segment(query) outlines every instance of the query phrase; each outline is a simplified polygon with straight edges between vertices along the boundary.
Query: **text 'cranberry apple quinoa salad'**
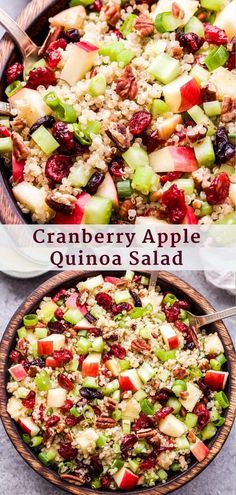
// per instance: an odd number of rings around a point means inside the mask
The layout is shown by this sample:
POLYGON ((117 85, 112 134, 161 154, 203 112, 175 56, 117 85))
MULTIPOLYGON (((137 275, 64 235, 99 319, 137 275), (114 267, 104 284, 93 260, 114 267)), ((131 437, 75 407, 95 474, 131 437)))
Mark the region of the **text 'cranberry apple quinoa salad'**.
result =
POLYGON ((236 0, 161 0, 157 2, 137 0, 72 0, 69 8, 50 19, 50 33, 41 51, 42 59, 25 75, 22 64, 16 63, 5 71, 8 84, 6 91, 15 118, 9 123, 2 121, 0 147, 2 154, 13 151, 12 170, 12 185, 15 198, 23 212, 31 214, 33 221, 40 223, 50 222, 64 224, 146 223, 151 218, 159 222, 194 224, 215 222, 236 223, 236 175, 234 165, 235 142, 236 84, 235 61, 236 39, 236 0))
POLYGON ((76 484, 88 485, 93 488, 122 489, 131 490, 137 485, 150 486, 164 482, 176 473, 185 471, 195 459, 200 462, 206 458, 209 452, 206 442, 215 436, 217 430, 224 422, 223 411, 230 405, 224 390, 228 376, 223 346, 217 334, 195 333, 189 325, 188 316, 189 303, 185 300, 178 300, 174 294, 148 291, 148 278, 127 271, 122 278, 96 276, 78 284, 75 288, 61 290, 52 297, 45 297, 35 314, 26 315, 23 320, 23 327, 19 328, 16 346, 10 353, 10 378, 7 387, 9 393, 8 412, 21 428, 23 439, 35 452, 41 462, 57 471, 63 479, 76 484))

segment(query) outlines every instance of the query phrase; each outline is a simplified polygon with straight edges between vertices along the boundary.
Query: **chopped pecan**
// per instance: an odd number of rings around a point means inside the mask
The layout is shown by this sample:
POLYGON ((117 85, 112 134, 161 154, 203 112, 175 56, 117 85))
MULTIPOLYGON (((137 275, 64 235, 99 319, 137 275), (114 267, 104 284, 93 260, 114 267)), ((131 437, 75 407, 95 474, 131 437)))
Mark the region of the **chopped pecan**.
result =
POLYGON ((197 438, 194 432, 195 431, 190 430, 187 436, 188 440, 192 443, 195 443, 197 438))
POLYGON ((109 25, 113 26, 114 27, 120 18, 121 14, 121 7, 117 4, 109 4, 104 7, 104 11, 106 19, 109 25))
POLYGON ((174 377, 179 379, 182 380, 188 376, 188 373, 186 369, 179 367, 180 368, 176 368, 173 372, 174 377))
POLYGON ((30 366, 28 372, 28 376, 32 377, 33 379, 36 376, 39 371, 39 368, 36 366, 30 366))
POLYGON ((207 371, 209 368, 210 367, 209 362, 207 359, 202 359, 199 364, 198 366, 201 371, 207 371))
POLYGON ((124 151, 128 149, 130 146, 131 139, 130 135, 129 128, 124 125, 125 124, 115 123, 110 123, 110 128, 106 130, 106 133, 111 140, 115 143, 117 147, 120 151, 124 151))
POLYGON ((60 475, 61 479, 62 479, 70 483, 72 483, 76 485, 80 486, 86 483, 86 476, 85 476, 81 474, 76 475, 68 474, 62 474, 60 475))
POLYGON ((130 65, 129 65, 127 66, 126 66, 120 78, 117 83, 116 87, 116 91, 119 96, 123 99, 128 99, 133 100, 137 96, 138 88, 136 80, 132 69, 130 65))
POLYGON ((140 15, 139 15, 135 22, 134 27, 135 30, 139 33, 141 37, 145 37, 151 35, 153 32, 154 28, 154 24, 152 20, 149 16, 142 14, 140 15))
POLYGON ((160 437, 157 431, 155 430, 153 430, 153 436, 152 436, 148 438, 148 442, 155 446, 155 448, 158 448, 159 447, 161 442, 160 437))
POLYGON ((187 130, 187 137, 190 142, 193 143, 202 139, 206 136, 207 132, 207 128, 202 124, 198 124, 187 130))
POLYGON ((210 82, 203 82, 201 86, 201 94, 203 102, 214 101, 216 100, 216 88, 214 84, 210 82))
POLYGON ((117 423, 113 418, 102 416, 98 416, 100 417, 96 417, 96 427, 100 429, 102 429, 113 428, 117 423))
POLYGON ((114 331, 114 329, 109 329, 107 328, 102 330, 102 336, 104 340, 108 340, 112 338, 113 340, 117 338, 117 336, 114 331))
POLYGON ((175 18, 183 19, 185 15, 184 11, 182 10, 176 2, 173 2, 172 5, 172 13, 175 18))
POLYGON ((236 119, 236 99, 235 99, 228 97, 224 97, 222 105, 221 117, 221 121, 226 123, 230 122, 234 122, 236 119))
POLYGON ((183 47, 179 46, 175 46, 171 48, 170 55, 177 59, 181 59, 183 55, 183 47))
POLYGON ((127 199, 122 204, 119 210, 119 216, 123 219, 128 219, 128 214, 129 210, 133 209, 134 207, 134 206, 131 200, 127 199))
POLYGON ((105 397, 104 399, 104 403, 107 408, 108 409, 112 411, 114 411, 116 409, 117 405, 118 404, 116 400, 109 397, 105 397))
POLYGON ((189 394, 187 391, 183 391, 179 393, 181 394, 180 395, 181 399, 185 400, 186 399, 188 398, 189 394))
POLYGON ((12 137, 13 145, 14 155, 17 161, 19 161, 19 162, 24 160, 29 156, 30 152, 29 148, 26 146, 23 140, 19 134, 15 132, 12 132, 12 137))
POLYGON ((71 443, 73 440, 73 436, 71 431, 70 430, 66 431, 68 430, 64 431, 63 436, 63 441, 66 443, 71 443))
POLYGON ((139 439, 146 438, 150 438, 156 435, 157 434, 157 430, 150 428, 146 428, 148 429, 143 429, 138 431, 136 434, 138 438, 139 439))
POLYGON ((73 203, 77 200, 74 196, 57 193, 50 193, 52 192, 48 193, 45 201, 49 207, 56 211, 59 211, 65 213, 66 215, 70 215, 73 211, 74 207, 73 203))
POLYGON ((62 32, 62 27, 59 27, 55 28, 51 28, 43 44, 39 50, 39 55, 43 55, 46 51, 49 45, 53 42, 58 40, 62 32))
POLYGON ((150 351, 150 347, 149 346, 143 338, 137 338, 131 342, 131 346, 132 350, 139 352, 143 352, 150 351))
POLYGON ((11 125, 12 129, 17 132, 22 131, 27 125, 27 121, 22 118, 17 117, 12 121, 11 125))

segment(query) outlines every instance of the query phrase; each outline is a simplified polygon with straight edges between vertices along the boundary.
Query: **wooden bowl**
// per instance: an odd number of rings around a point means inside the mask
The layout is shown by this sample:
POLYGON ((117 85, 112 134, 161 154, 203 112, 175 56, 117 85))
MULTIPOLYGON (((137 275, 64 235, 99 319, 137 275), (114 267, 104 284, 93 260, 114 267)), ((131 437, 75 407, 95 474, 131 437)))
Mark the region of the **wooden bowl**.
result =
MULTIPOLYGON (((81 280, 99 273, 89 272, 68 271, 62 272, 46 281, 28 297, 16 312, 9 323, 2 339, 0 355, 0 412, 4 427, 12 443, 23 458, 32 468, 48 481, 72 494, 78 495, 91 494, 92 490, 88 488, 73 485, 60 479, 57 473, 41 464, 35 455, 22 440, 17 424, 10 417, 6 410, 8 397, 6 386, 8 379, 8 356, 15 343, 17 329, 21 326, 23 315, 34 312, 43 297, 57 292, 62 286, 67 288, 72 287, 81 280)), ((209 444, 210 452, 207 458, 200 463, 193 462, 190 468, 183 474, 173 476, 171 480, 160 486, 148 488, 139 487, 134 490, 135 494, 140 495, 144 492, 150 495, 166 494, 186 484, 202 471, 214 458, 220 450, 228 436, 235 418, 236 408, 236 361, 234 347, 230 336, 225 326, 221 321, 207 327, 209 331, 217 331, 223 343, 228 362, 229 378, 226 392, 231 403, 225 414, 225 423, 218 431, 217 435, 209 444)), ((206 314, 214 311, 212 307, 203 296, 185 282, 175 276, 165 272, 159 272, 158 284, 163 291, 172 291, 182 299, 186 299, 190 302, 192 310, 197 314, 206 314)), ((107 272, 108 275, 119 276, 122 272, 115 273, 107 272)), ((104 491, 100 492, 109 495, 112 491, 104 491)))
MULTIPOLYGON (((40 46, 45 38, 49 28, 48 19, 60 11, 68 7, 68 0, 32 0, 26 8, 22 12, 17 21, 21 27, 25 30, 36 43, 40 46)), ((0 202, 1 206, 0 213, 0 222, 6 224, 17 224, 32 223, 30 216, 23 213, 18 206, 13 194, 9 181, 10 174, 0 159, 0 202)), ((6 100, 5 93, 6 81, 3 75, 5 70, 8 65, 13 63, 17 60, 21 60, 21 55, 9 36, 6 34, 0 42, 0 101, 6 100)))

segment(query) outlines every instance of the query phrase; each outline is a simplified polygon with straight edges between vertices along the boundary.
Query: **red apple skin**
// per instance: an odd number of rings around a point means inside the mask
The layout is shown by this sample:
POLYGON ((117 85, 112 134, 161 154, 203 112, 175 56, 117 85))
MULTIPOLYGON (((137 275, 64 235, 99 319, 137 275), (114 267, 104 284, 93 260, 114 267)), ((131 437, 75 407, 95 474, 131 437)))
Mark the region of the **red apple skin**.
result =
POLYGON ((16 381, 20 381, 27 377, 27 373, 22 364, 18 364, 14 366, 10 370, 10 374, 14 377, 16 381))
POLYGON ((86 361, 84 361, 82 365, 82 376, 85 377, 95 377, 98 375, 99 371, 99 363, 86 363, 86 361))
POLYGON ((47 357, 45 363, 46 367, 52 367, 50 368, 54 369, 58 367, 58 362, 52 357, 47 357))
POLYGON ((120 388, 124 391, 133 391, 135 392, 137 390, 133 383, 132 382, 129 377, 125 376, 120 376, 119 378, 119 382, 120 388))
POLYGON ((77 309, 84 315, 88 313, 88 310, 86 305, 84 304, 85 305, 81 305, 77 304, 77 309))
POLYGON ((74 293, 66 299, 65 303, 66 307, 71 308, 73 308, 78 309, 77 302, 78 297, 78 293, 76 292, 74 293))
POLYGON ((177 336, 173 336, 173 337, 168 338, 168 345, 170 350, 178 348, 179 344, 178 338, 177 336))
POLYGON ((77 42, 76 45, 83 50, 89 52, 93 51, 97 51, 98 49, 98 47, 88 42, 84 41, 79 41, 81 42, 77 42))
POLYGON ((201 105, 202 102, 201 91, 199 86, 194 78, 192 78, 192 80, 183 85, 180 89, 181 97, 181 106, 177 111, 182 112, 186 111, 195 105, 201 105))
POLYGON ((204 380, 205 384, 211 388, 211 390, 218 391, 220 391, 224 389, 225 383, 225 376, 226 376, 224 372, 216 372, 209 370, 208 372, 207 370, 204 380))
POLYGON ((195 214, 194 211, 194 210, 191 206, 187 206, 187 212, 185 217, 183 221, 183 224, 187 224, 191 225, 194 224, 198 224, 198 219, 195 214))
POLYGON ((121 279, 114 277, 106 276, 108 277, 105 277, 104 281, 112 284, 116 286, 119 285, 120 285, 121 281, 121 279))
POLYGON ((195 457, 199 462, 203 461, 207 456, 209 454, 209 450, 207 446, 200 440, 197 440, 196 443, 191 446, 191 451, 195 457))
POLYGON ((126 470, 121 482, 119 486, 120 489, 124 489, 129 490, 133 489, 137 484, 138 483, 139 477, 133 473, 129 472, 131 471, 126 470))
POLYGON ((25 161, 18 161, 13 154, 12 159, 12 170, 13 180, 14 184, 17 184, 23 181, 23 175, 24 171, 25 161))
POLYGON ((169 152, 170 152, 174 162, 174 171, 183 171, 187 173, 193 172, 199 168, 196 159, 193 149, 189 147, 173 146, 169 146, 169 152))
POLYGON ((41 355, 49 355, 53 353, 53 342, 51 341, 42 341, 38 340, 38 354, 41 355))
POLYGON ((23 431, 28 434, 31 434, 31 430, 20 420, 18 420, 18 423, 23 431))
POLYGON ((77 198, 74 209, 71 215, 66 215, 60 212, 57 212, 53 220, 54 225, 55 224, 71 224, 69 225, 78 224, 83 224, 84 213, 85 207, 87 203, 91 197, 92 196, 87 193, 81 193, 77 198))

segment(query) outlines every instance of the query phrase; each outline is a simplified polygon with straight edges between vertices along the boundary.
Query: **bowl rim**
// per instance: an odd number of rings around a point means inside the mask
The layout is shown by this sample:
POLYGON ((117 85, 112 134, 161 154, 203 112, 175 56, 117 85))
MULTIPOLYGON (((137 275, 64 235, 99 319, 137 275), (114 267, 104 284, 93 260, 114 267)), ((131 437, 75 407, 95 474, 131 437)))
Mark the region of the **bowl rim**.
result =
MULTIPOLYGON (((15 312, 7 326, 1 341, 0 352, 0 414, 3 425, 10 440, 23 459, 38 473, 45 479, 60 488, 75 495, 81 495, 95 493, 93 489, 74 485, 62 480, 56 472, 42 465, 37 458, 22 440, 15 422, 9 416, 6 408, 8 395, 6 390, 8 363, 8 356, 15 338, 17 329, 21 323, 23 315, 29 312, 36 307, 43 297, 52 293, 59 289, 63 285, 70 286, 84 279, 95 276, 101 273, 92 271, 64 271, 48 279, 34 290, 24 301, 15 312)), ((160 486, 148 487, 147 488, 139 487, 132 491, 126 492, 122 491, 123 494, 133 494, 141 495, 144 491, 150 495, 167 494, 183 486, 198 475, 202 471, 206 468, 220 451, 229 434, 234 422, 236 411, 236 357, 233 342, 223 322, 219 321, 213 325, 215 331, 217 331, 224 345, 226 354, 228 359, 230 378, 228 385, 229 391, 229 400, 230 404, 225 415, 225 423, 220 428, 216 436, 209 444, 210 452, 207 458, 200 463, 195 462, 187 471, 176 476, 166 483, 160 486)), ((185 294, 201 311, 207 311, 211 312, 215 310, 206 299, 206 298, 184 281, 175 275, 163 271, 159 272, 157 284, 164 285, 173 287, 173 291, 185 294)), ((102 273, 115 276, 120 275, 126 271, 107 271, 102 273)), ((100 493, 108 495, 113 492, 104 490, 100 493)))

